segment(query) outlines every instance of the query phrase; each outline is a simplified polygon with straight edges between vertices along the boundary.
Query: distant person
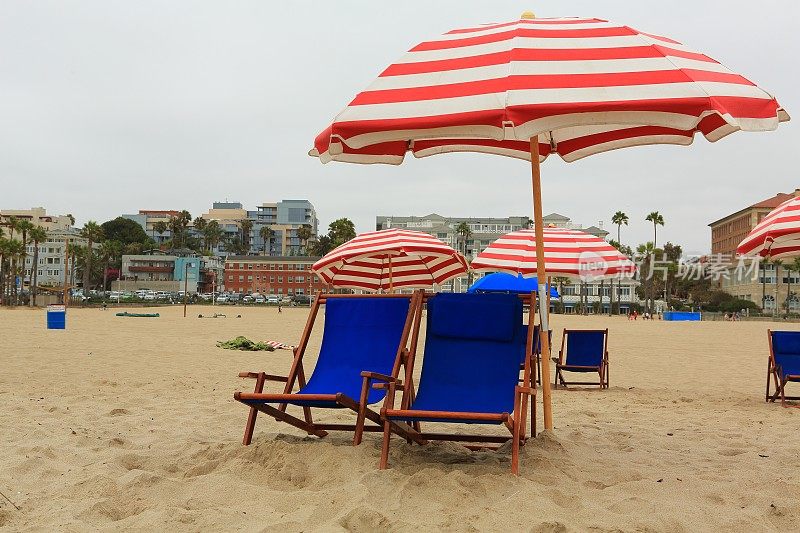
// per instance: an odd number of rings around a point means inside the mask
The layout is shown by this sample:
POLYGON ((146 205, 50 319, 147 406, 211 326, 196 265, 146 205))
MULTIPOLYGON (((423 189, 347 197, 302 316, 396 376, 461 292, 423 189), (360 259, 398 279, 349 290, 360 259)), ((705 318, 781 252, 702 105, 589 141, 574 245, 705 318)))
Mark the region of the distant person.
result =
POLYGON ((282 306, 279 302, 278 307, 278 312, 279 314, 282 313, 282 306))
POLYGON ((731 318, 727 312, 724 315, 724 321, 728 321, 732 319, 731 318))

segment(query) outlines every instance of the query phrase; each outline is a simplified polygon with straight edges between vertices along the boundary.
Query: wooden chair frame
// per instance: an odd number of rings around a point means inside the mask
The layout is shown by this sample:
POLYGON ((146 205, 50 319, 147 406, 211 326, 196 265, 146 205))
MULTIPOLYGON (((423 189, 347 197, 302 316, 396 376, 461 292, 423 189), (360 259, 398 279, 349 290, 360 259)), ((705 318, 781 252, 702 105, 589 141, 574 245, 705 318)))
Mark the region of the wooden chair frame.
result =
POLYGON ((556 373, 554 386, 558 388, 559 382, 565 389, 570 385, 599 385, 600 389, 608 389, 609 387, 608 329, 599 330, 575 329, 568 329, 564 328, 562 335, 562 342, 558 357, 551 360, 556 364, 556 373), (567 346, 567 337, 570 332, 581 332, 604 333, 604 338, 603 357, 599 366, 591 366, 569 365, 564 364, 565 350, 567 346), (569 371, 571 370, 596 370, 599 375, 599 383, 580 381, 566 381, 562 371, 569 371))
MULTIPOLYGON (((512 440, 511 470, 514 475, 519 475, 519 449, 527 440, 527 431, 528 403, 531 399, 530 414, 532 436, 536 437, 536 395, 535 366, 532 350, 532 340, 533 328, 529 326, 526 345, 526 354, 521 384, 515 387, 514 405, 512 413, 475 413, 432 411, 415 411, 407 409, 414 399, 415 391, 410 376, 414 371, 415 350, 410 351, 406 369, 406 387, 394 381, 374 384, 373 388, 384 388, 388 389, 380 414, 383 421, 383 438, 379 468, 384 469, 388 468, 388 459, 391 435, 394 433, 423 445, 429 440, 439 440, 480 444, 465 445, 470 449, 496 449, 505 442, 512 440), (406 414, 428 418, 447 420, 480 420, 501 423, 509 430, 512 436, 492 435, 434 433, 422 431, 419 420, 409 423, 389 420, 388 416, 402 416, 406 414), (402 391, 400 410, 394 408, 396 391, 402 391)), ((412 345, 416 348, 416 343, 422 311, 421 305, 419 315, 415 323, 412 345)), ((529 307, 529 323, 533 324, 535 313, 535 304, 529 307)), ((465 384, 465 391, 468 391, 470 384, 465 384)), ((431 295, 426 294, 423 299, 428 299, 431 295)), ((527 294, 522 299, 531 298, 527 294)), ((535 303, 535 293, 532 297, 535 303)))
POLYGON ((800 408, 800 405, 790 405, 787 400, 793 401, 800 400, 800 396, 787 396, 785 393, 785 386, 790 382, 800 382, 800 375, 787 375, 785 379, 781 379, 781 372, 779 372, 779 366, 775 359, 772 338, 772 330, 768 329, 769 354, 767 372, 765 402, 775 402, 780 397, 782 406, 786 408, 800 408), (770 395, 771 382, 771 378, 773 378, 775 387, 775 392, 770 395))
MULTIPOLYGON (((314 301, 299 343, 293 351, 293 361, 287 376, 272 375, 261 372, 241 372, 238 377, 255 379, 256 383, 253 393, 241 392, 234 392, 234 399, 243 403, 250 408, 243 437, 243 445, 251 444, 258 411, 305 431, 310 435, 325 437, 328 431, 354 431, 354 446, 360 443, 363 431, 383 431, 383 421, 378 413, 368 407, 366 401, 369 389, 373 381, 389 382, 402 387, 402 380, 398 379, 401 368, 407 365, 409 356, 408 341, 412 325, 421 311, 422 291, 417 291, 412 294, 321 294, 314 301), (332 394, 301 394, 292 392, 296 384, 301 390, 306 384, 306 380, 303 359, 320 307, 330 298, 340 299, 345 298, 410 298, 409 310, 399 344, 391 376, 370 372, 362 372, 363 385, 360 398, 356 400, 342 393, 332 394), (303 418, 301 419, 286 412, 288 402, 296 400, 333 402, 357 413, 356 424, 315 423, 312 416, 312 406, 302 406, 303 418), (283 392, 279 394, 262 392, 267 381, 284 383, 283 392), (244 402, 257 400, 277 402, 285 399, 287 403, 250 405, 244 402), (365 425, 366 418, 376 425, 365 425)), ((415 435, 408 435, 409 439, 416 439, 415 435)), ((401 433, 402 428, 395 428, 401 433)))

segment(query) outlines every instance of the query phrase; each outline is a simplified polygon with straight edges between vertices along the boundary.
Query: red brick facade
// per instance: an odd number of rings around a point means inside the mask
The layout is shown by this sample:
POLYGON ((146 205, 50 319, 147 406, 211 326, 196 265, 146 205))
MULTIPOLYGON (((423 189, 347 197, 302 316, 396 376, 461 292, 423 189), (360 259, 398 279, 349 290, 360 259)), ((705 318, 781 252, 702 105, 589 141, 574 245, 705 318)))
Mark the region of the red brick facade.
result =
POLYGON ((317 294, 323 291, 324 284, 311 271, 311 266, 320 258, 312 257, 290 256, 231 256, 226 258, 224 270, 224 287, 227 292, 234 292, 242 294, 255 293, 266 295, 271 294, 289 296, 297 294, 317 294))

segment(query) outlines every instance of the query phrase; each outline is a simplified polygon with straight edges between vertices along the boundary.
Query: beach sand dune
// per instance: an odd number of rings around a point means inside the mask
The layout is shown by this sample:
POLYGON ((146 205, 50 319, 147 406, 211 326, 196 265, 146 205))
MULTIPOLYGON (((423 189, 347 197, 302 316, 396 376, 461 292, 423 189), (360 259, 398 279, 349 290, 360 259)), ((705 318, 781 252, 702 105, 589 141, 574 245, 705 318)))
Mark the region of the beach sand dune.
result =
MULTIPOLYGON (((292 352, 252 353, 216 349, 215 342, 239 335, 297 343, 308 310, 224 308, 228 318, 197 319, 222 308, 192 307, 184 320, 180 307, 158 309, 161 318, 119 318, 112 310, 70 309, 66 331, 46 331, 43 310, 0 310, 0 493, 0 530, 159 530, 336 531, 503 530, 526 531, 797 531, 800 515, 800 411, 763 402, 767 355, 766 328, 800 329, 796 324, 704 322, 700 323, 630 322, 622 318, 553 316, 555 348, 559 347, 561 327, 610 328, 611 389, 553 391, 555 432, 542 434, 523 448, 520 478, 509 474, 509 451, 471 452, 452 442, 413 447, 395 438, 388 471, 378 471, 379 435, 367 433, 363 446, 351 447, 349 434, 315 439, 260 415, 252 446, 240 445, 247 410, 232 399, 233 390, 252 390, 253 382, 235 377, 244 370, 286 373, 292 352)), ((308 350, 313 355, 320 342, 318 328, 308 350)), ((346 412, 331 412, 325 419, 350 419, 346 412)))

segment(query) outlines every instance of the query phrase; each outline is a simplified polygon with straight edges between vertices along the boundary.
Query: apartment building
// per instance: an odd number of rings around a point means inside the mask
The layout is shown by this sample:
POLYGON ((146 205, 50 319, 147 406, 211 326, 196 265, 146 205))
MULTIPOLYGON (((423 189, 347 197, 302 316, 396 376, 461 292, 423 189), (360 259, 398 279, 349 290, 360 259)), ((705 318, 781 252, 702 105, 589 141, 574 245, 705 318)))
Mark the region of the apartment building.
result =
POLYGON ((311 266, 320 258, 316 257, 292 256, 228 256, 225 260, 224 271, 225 291, 247 294, 258 293, 266 295, 279 295, 283 296, 302 295, 311 295, 323 292, 325 286, 319 278, 311 272, 311 266))

